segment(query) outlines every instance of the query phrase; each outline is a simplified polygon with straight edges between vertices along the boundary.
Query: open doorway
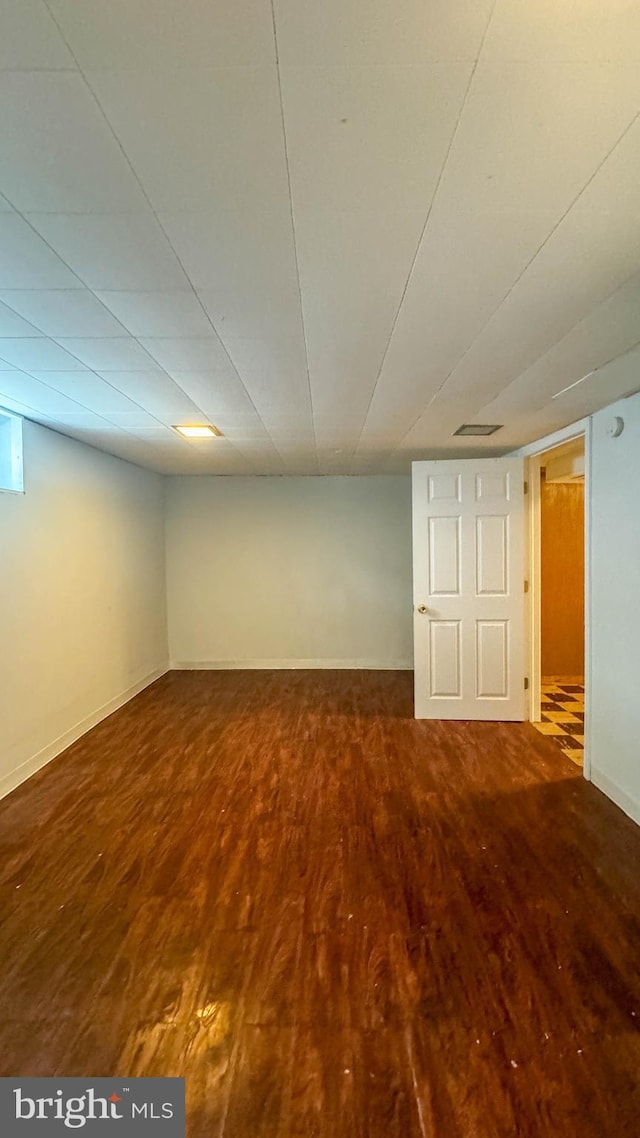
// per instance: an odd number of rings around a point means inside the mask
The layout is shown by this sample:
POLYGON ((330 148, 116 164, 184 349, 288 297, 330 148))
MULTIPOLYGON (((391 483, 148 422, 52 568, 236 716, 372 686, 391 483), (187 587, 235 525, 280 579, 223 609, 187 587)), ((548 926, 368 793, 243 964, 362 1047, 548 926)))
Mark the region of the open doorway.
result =
POLYGON ((532 719, 537 730, 551 738, 575 764, 584 766, 585 709, 585 439, 581 435, 541 454, 532 472, 537 481, 535 489, 539 522, 539 555, 537 581, 538 632, 539 638, 537 688, 539 698, 532 719))

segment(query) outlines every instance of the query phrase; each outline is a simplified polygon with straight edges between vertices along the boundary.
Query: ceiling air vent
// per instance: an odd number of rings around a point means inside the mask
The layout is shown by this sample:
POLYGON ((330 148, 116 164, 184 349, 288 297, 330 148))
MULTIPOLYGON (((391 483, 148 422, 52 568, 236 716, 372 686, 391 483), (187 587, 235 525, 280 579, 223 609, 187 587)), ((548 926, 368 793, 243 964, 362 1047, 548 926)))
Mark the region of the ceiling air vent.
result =
POLYGON ((503 425, 501 424, 496 425, 478 424, 462 424, 453 434, 457 436, 489 436, 501 429, 503 425))

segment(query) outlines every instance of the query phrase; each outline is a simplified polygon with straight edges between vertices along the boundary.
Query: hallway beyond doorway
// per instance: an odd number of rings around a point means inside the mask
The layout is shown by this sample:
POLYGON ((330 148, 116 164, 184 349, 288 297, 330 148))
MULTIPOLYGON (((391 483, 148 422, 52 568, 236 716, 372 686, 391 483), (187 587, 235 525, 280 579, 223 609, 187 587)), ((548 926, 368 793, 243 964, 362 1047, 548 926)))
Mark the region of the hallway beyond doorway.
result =
POLYGON ((572 761, 582 768, 584 757, 584 681, 582 677, 543 677, 541 685, 541 721, 532 724, 540 733, 552 738, 572 761))

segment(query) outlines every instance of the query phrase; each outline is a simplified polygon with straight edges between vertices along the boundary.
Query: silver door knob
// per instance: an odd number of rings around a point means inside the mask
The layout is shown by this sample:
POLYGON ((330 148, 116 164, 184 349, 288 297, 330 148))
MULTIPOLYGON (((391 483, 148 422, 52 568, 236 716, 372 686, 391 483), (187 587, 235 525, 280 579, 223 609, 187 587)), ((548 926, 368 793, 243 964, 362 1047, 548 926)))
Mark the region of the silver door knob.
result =
POLYGON ((420 614, 426 614, 428 613, 428 609, 424 604, 420 604, 422 605, 417 606, 417 612, 420 614))

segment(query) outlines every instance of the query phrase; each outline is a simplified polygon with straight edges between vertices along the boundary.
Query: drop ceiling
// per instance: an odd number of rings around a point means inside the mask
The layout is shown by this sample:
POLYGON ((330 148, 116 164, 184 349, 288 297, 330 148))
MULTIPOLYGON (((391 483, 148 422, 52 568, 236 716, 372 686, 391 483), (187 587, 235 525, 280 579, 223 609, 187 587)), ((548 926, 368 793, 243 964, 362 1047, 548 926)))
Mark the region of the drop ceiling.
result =
POLYGON ((414 458, 503 453, 579 418, 640 385, 640 7, 625 0, 446 0, 73 0, 0 0, 0 406, 136 463, 165 473, 280 474, 405 472, 414 458), (189 441, 175 434, 174 423, 214 422, 223 438, 189 441), (461 423, 501 423, 501 431, 487 439, 452 437, 461 423), (589 378, 557 399, 552 397, 591 371, 589 378))

